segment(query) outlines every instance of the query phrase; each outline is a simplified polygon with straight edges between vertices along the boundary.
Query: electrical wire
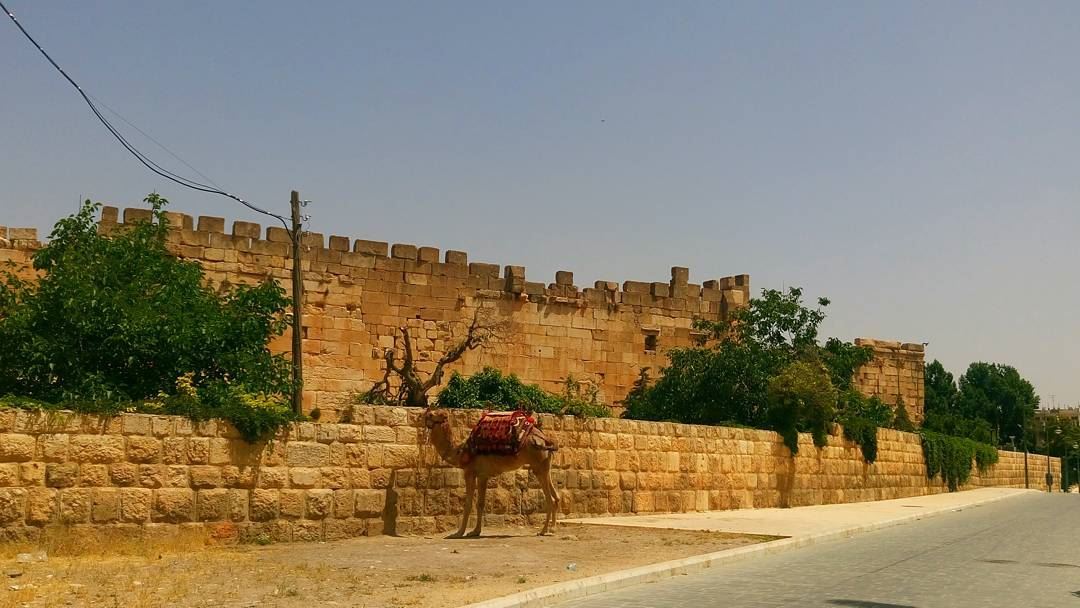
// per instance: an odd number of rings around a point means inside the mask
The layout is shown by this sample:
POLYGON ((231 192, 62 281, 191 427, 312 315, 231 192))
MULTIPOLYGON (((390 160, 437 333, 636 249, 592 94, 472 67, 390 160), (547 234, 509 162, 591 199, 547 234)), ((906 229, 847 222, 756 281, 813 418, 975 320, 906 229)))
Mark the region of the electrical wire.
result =
POLYGON ((203 174, 134 125, 103 103, 100 104, 184 164, 208 181, 210 185, 193 180, 172 172, 158 164, 128 141, 103 115, 91 97, 44 49, 21 24, 13 13, 0 1, 0 7, 26 38, 46 59, 76 90, 97 118, 117 141, 145 167, 156 174, 189 189, 230 198, 255 212, 278 219, 291 234, 291 228, 286 218, 256 206, 233 194, 224 191, 203 174))

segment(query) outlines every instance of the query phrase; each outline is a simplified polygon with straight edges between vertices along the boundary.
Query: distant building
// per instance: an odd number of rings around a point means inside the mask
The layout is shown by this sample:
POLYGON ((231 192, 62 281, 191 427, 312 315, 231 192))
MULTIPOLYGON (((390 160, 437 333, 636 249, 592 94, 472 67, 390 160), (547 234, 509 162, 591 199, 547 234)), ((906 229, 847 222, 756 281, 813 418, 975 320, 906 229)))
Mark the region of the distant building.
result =
POLYGON ((1068 408, 1044 409, 1037 409, 1035 412, 1035 417, 1037 420, 1042 419, 1058 419, 1062 421, 1070 421, 1076 424, 1080 424, 1080 406, 1068 408))

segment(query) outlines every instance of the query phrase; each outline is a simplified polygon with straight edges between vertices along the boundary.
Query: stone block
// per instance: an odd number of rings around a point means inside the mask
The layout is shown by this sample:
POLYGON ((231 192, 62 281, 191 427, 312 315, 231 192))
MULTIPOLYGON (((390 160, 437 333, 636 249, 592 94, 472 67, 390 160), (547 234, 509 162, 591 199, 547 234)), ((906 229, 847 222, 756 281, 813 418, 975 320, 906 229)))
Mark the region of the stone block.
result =
POLYGON ((329 445, 312 442, 289 442, 287 449, 287 462, 289 467, 321 467, 329 465, 329 445))
POLYGON ((333 235, 329 237, 328 249, 333 251, 348 252, 350 249, 350 241, 348 237, 333 235))
POLYGON ((0 487, 12 487, 20 485, 20 465, 16 463, 9 463, 7 464, 0 464, 0 487))
POLYGON ((32 488, 27 491, 27 503, 26 522, 31 525, 42 525, 53 522, 56 518, 59 510, 58 491, 54 489, 44 488, 32 488))
POLYGON ((232 236, 243 237, 254 239, 259 239, 261 234, 261 226, 257 223, 242 221, 234 221, 232 225, 232 236))
POLYGON ((120 517, 121 521, 129 523, 144 523, 150 520, 153 495, 152 490, 141 488, 123 488, 119 490, 120 498, 120 517))
POLYGON ((497 264, 479 263, 474 262, 468 265, 470 276, 478 277, 499 278, 500 269, 497 264))
POLYGON ((444 262, 449 265, 464 266, 468 265, 468 257, 466 252, 451 250, 447 250, 444 255, 444 262))
POLYGON ((200 489, 221 488, 224 484, 222 467, 210 465, 190 466, 189 471, 191 487, 200 489))
POLYGON ((389 244, 385 242, 356 239, 353 244, 353 252, 360 253, 380 257, 387 257, 389 244))
POLYGON ((290 480, 290 486, 294 488, 314 488, 319 486, 321 482, 321 474, 320 469, 316 468, 302 467, 289 468, 290 480))
POLYGON ((115 463, 108 466, 110 480, 113 485, 118 486, 131 486, 136 484, 138 480, 138 465, 130 463, 115 463))
POLYGON ((306 498, 305 517, 309 519, 323 519, 331 516, 333 508, 334 491, 327 489, 317 489, 315 490, 309 490, 306 494, 306 498))
POLYGON ((150 435, 152 427, 152 417, 147 415, 137 414, 123 414, 121 418, 121 423, 124 435, 150 435))
POLYGON ((382 512, 385 505, 386 494, 385 490, 367 489, 365 490, 354 490, 354 513, 356 517, 367 518, 378 517, 382 512))
POLYGON ((279 513, 280 517, 291 519, 299 519, 303 517, 305 505, 305 490, 296 490, 288 489, 279 491, 279 513))
POLYGON ((251 521, 262 522, 274 520, 278 517, 279 497, 279 490, 253 489, 250 494, 249 511, 249 516, 251 521))
POLYGON ((204 489, 197 492, 197 517, 198 521, 220 521, 230 519, 230 491, 225 489, 204 489))
MULTIPOLYGON (((224 234, 225 232, 225 219, 222 217, 208 216, 198 216, 197 230, 201 232, 206 232, 224 234)), ((125 223, 127 223, 127 209, 125 209, 125 223)))
MULTIPOLYGON (((127 458, 129 462, 138 463, 152 463, 161 461, 162 448, 162 444, 160 440, 152 437, 142 436, 129 436, 126 441, 127 443, 127 458)), ((147 419, 148 426, 147 430, 149 433, 149 419, 147 419)))
POLYGON ((99 435, 74 435, 70 441, 70 456, 73 461, 85 463, 110 463, 122 461, 124 457, 124 440, 123 436, 99 435))
POLYGON ((151 518, 153 522, 176 523, 195 521, 195 491, 188 488, 164 488, 155 490, 151 518))
POLYGON ((73 463, 50 463, 46 465, 46 472, 45 476, 46 486, 56 488, 65 488, 77 485, 79 478, 79 468, 77 464, 73 463))
POLYGON ((354 512, 354 491, 350 489, 333 490, 333 516, 336 518, 349 518, 353 516, 354 512))
POLYGON ((416 260, 418 255, 418 250, 417 246, 410 244, 402 244, 398 243, 391 246, 391 258, 406 260, 416 260))
POLYGON ((570 286, 574 285, 574 277, 573 272, 569 271, 557 271, 555 278, 555 284, 562 286, 570 286))
POLYGON ((84 523, 88 522, 90 518, 92 505, 91 490, 83 488, 69 488, 60 491, 59 501, 60 503, 60 519, 65 523, 71 524, 76 523, 84 523))
POLYGON ((39 462, 19 463, 19 475, 22 486, 43 486, 44 482, 45 464, 39 462))
POLYGON ((291 244, 291 238, 287 230, 281 227, 272 227, 274 226, 266 228, 266 240, 273 243, 278 243, 291 244))
POLYGON ((91 499, 92 503, 91 514, 91 520, 95 523, 110 523, 118 521, 120 516, 120 497, 119 490, 114 488, 101 488, 92 490, 91 499))
POLYGON ((650 283, 635 281, 625 281, 623 284, 623 292, 630 294, 650 294, 650 283))
POLYGON ((22 524, 26 518, 26 506, 27 490, 19 488, 0 488, 0 525, 7 526, 15 524, 22 524))
POLYGON ((425 246, 418 249, 418 254, 417 258, 420 262, 433 263, 438 263, 440 251, 438 248, 425 246))
POLYGON ((110 484, 109 469, 108 464, 82 464, 79 468, 79 485, 84 486, 95 487, 106 486, 110 484))
POLYGON ((668 297, 670 294, 670 286, 666 283, 655 282, 651 284, 651 294, 655 297, 668 297))
POLYGON ((34 459, 36 441, 33 435, 17 434, 8 434, 0 434, 0 462, 26 462, 34 459))
POLYGON ((671 267, 671 279, 670 284, 673 286, 685 286, 688 284, 689 276, 689 269, 685 267, 671 267))
POLYGON ((43 434, 38 436, 37 442, 38 446, 37 457, 44 462, 61 462, 66 460, 68 456, 69 435, 65 434, 43 434))

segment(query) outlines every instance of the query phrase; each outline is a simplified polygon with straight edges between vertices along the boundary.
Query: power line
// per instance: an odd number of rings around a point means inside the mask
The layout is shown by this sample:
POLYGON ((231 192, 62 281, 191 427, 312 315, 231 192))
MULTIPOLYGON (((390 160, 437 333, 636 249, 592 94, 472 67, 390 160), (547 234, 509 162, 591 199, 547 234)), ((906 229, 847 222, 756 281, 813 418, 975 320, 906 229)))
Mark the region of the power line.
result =
POLYGON ((286 218, 258 207, 233 194, 224 191, 203 174, 140 129, 100 102, 107 109, 129 125, 208 181, 211 185, 199 182, 172 172, 158 164, 131 144, 104 116, 92 99, 82 88, 44 49, 21 24, 13 13, 0 1, 0 7, 27 39, 46 59, 76 90, 97 118, 117 141, 145 167, 156 174, 189 189, 222 196, 236 201, 255 212, 277 219, 283 223, 287 230, 291 230, 286 218))

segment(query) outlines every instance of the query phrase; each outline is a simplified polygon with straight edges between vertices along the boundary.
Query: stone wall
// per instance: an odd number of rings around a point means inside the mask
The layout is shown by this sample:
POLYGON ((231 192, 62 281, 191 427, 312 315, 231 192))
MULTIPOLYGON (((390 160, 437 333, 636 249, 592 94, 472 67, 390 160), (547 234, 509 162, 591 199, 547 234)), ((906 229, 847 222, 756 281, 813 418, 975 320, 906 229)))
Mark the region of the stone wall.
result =
MULTIPOLYGON (((246 444, 227 423, 193 423, 184 418, 130 414, 108 419, 91 416, 0 411, 0 537, 31 540, 45 527, 62 524, 74 532, 121 534, 164 534, 184 528, 201 529, 222 540, 245 540, 265 534, 276 540, 315 540, 384 533, 426 533, 455 527, 463 504, 463 473, 440 462, 417 424, 419 409, 361 407, 355 412, 357 424, 300 423, 264 444, 246 444)), ((878 462, 867 466, 858 447, 834 435, 820 451, 803 435, 798 456, 793 459, 777 434, 766 431, 607 419, 575 419, 541 415, 544 430, 560 444, 552 474, 562 497, 562 514, 580 516, 808 505, 898 498, 946 491, 940 479, 927 480, 919 437, 890 430, 880 430, 878 462)), ((488 496, 488 523, 540 522, 542 515, 543 495, 524 470, 492 480, 488 496)), ((984 476, 975 472, 968 487, 991 486, 1024 487, 1023 454, 1001 452, 1000 462, 984 476)), ((456 411, 451 420, 460 440, 480 414, 474 411, 456 411)), ((1040 489, 1047 460, 1033 456, 1029 462, 1032 487, 1040 489)), ((1058 459, 1051 460, 1056 479, 1061 473, 1058 459)))
POLYGON ((920 424, 924 418, 925 399, 924 388, 924 345, 863 338, 857 338, 854 344, 869 346, 873 349, 874 360, 858 369, 853 379, 855 387, 864 394, 878 396, 886 403, 895 407, 901 399, 908 412, 911 419, 915 424, 920 424))
MULTIPOLYGON (((305 411, 318 407, 326 420, 333 420, 352 394, 366 389, 384 374, 384 350, 394 346, 400 327, 407 326, 419 352, 421 371, 431 371, 439 357, 459 340, 477 308, 489 308, 511 324, 505 340, 471 352, 450 368, 470 375, 490 365, 557 392, 567 376, 598 386, 602 400, 611 404, 624 398, 642 368, 657 369, 666 362, 662 352, 703 340, 690 327, 695 316, 717 321, 750 299, 748 274, 690 284, 688 268, 674 267, 667 281, 596 281, 593 287, 578 288, 571 272, 559 271, 550 284, 530 280, 522 266, 472 262, 465 252, 401 244, 308 234, 303 255, 305 411)), ((227 230, 224 218, 171 213, 170 247, 179 257, 199 261, 213 283, 255 283, 271 277, 290 290, 291 263, 289 237, 282 228, 237 221, 227 230)), ((0 262, 13 261, 26 270, 29 252, 39 245, 35 229, 10 228, 0 234, 0 262)), ((100 227, 107 231, 150 217, 149 210, 103 208, 100 227)), ((291 347, 290 333, 273 342, 273 350, 286 353, 291 347)))

